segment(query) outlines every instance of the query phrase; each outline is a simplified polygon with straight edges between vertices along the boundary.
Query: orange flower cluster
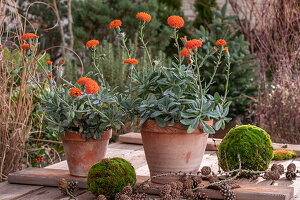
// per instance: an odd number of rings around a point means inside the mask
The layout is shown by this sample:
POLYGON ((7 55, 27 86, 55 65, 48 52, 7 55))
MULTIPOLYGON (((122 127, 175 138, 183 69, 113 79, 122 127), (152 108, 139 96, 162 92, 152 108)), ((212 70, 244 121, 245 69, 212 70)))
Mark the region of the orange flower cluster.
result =
POLYGON ((110 24, 110 28, 113 29, 122 25, 122 22, 119 20, 113 20, 110 24))
POLYGON ((183 36, 185 37, 180 37, 181 42, 182 41, 187 39, 187 36, 183 36))
POLYGON ((228 49, 228 47, 224 47, 223 51, 229 50, 228 49))
POLYGON ((83 77, 79 79, 78 78, 77 84, 81 85, 85 85, 85 88, 88 94, 94 94, 98 92, 99 92, 99 86, 96 81, 92 80, 91 78, 83 77))
POLYGON ((69 92, 71 96, 76 97, 81 96, 81 90, 77 88, 71 88, 69 92))
POLYGON ((62 64, 64 64, 65 60, 64 62, 64 59, 61 59, 59 62, 62 64))
POLYGON ((193 40, 190 40, 185 43, 185 47, 191 50, 198 50, 196 49, 202 46, 202 42, 200 40, 196 39, 191 39, 193 40))
POLYGON ((180 56, 183 57, 189 57, 191 54, 187 48, 183 48, 180 53, 180 56))
POLYGON ((92 48, 96 47, 99 43, 99 41, 97 40, 91 40, 86 43, 86 47, 91 48, 92 48))
POLYGON ((218 41, 217 39, 216 45, 221 46, 223 46, 227 44, 225 40, 221 39, 219 39, 218 41))
POLYGON ((50 61, 45 62, 49 65, 54 64, 52 63, 54 62, 50 61))
POLYGON ((85 85, 87 81, 92 80, 92 79, 85 77, 81 77, 83 78, 79 78, 77 81, 77 84, 81 85, 85 85))
MULTIPOLYGON (((30 48, 29 44, 24 44, 20 47, 24 50, 30 49, 30 48)), ((33 44, 32 46, 31 44, 31 48, 34 48, 33 44)))
POLYGON ((33 33, 27 33, 23 35, 21 39, 23 40, 34 39, 36 37, 38 37, 33 33))
POLYGON ((85 83, 85 88, 88 94, 97 94, 95 93, 99 92, 99 86, 97 82, 91 79, 89 80, 85 83))
POLYGON ((144 12, 140 12, 138 13, 137 13, 136 17, 140 19, 145 22, 146 21, 149 23, 151 19, 151 16, 148 14, 144 12))
POLYGON ((171 27, 175 29, 179 29, 179 28, 183 27, 184 23, 184 21, 182 17, 178 16, 177 16, 173 15, 175 16, 170 16, 167 20, 167 22, 171 27))
POLYGON ((138 64, 138 60, 134 59, 129 59, 131 58, 127 59, 124 60, 124 64, 127 63, 132 64, 130 65, 137 64, 138 64))
POLYGON ((48 79, 52 79, 52 74, 48 74, 47 77, 48 79))

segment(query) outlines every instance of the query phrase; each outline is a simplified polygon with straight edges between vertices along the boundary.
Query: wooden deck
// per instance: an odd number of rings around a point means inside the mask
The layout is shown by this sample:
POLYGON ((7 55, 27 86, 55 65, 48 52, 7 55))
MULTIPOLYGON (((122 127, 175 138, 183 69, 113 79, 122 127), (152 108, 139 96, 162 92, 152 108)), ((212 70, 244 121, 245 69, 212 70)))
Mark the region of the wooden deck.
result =
MULTIPOLYGON (((7 182, 2 182, 4 183, 0 183, 0 200, 9 200, 13 199, 24 200, 50 200, 54 199, 59 200, 66 200, 70 198, 61 194, 57 187, 49 187, 33 185, 11 184, 7 182)), ((110 144, 108 148, 107 157, 120 157, 125 159, 132 163, 136 170, 137 175, 142 176, 149 176, 149 172, 148 167, 146 163, 145 157, 142 145, 138 144, 114 143, 115 144, 110 144)), ((241 180, 242 183, 249 184, 247 183, 261 185, 262 191, 265 185, 284 186, 294 187, 294 199, 300 200, 300 180, 299 176, 296 181, 288 181, 283 176, 280 180, 276 181, 268 181, 260 179, 251 182, 248 180, 241 180)), ((203 159, 202 166, 210 166, 213 171, 218 171, 218 167, 217 160, 216 151, 206 151, 203 159)), ((86 190, 80 190, 77 199, 80 200, 91 200, 96 198, 89 192, 86 192, 86 190)), ((61 162, 47 167, 47 168, 58 169, 68 169, 66 161, 61 162)), ((297 166, 298 169, 300 169, 300 159, 299 157, 293 161, 297 166)), ((290 160, 286 161, 276 162, 273 163, 282 163, 285 167, 292 161, 290 160)))

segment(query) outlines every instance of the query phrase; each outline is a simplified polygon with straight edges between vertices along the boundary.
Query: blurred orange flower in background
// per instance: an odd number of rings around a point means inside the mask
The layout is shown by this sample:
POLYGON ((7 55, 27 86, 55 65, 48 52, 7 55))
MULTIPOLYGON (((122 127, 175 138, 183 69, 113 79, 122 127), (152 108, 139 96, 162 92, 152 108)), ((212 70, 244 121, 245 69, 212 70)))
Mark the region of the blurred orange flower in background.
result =
POLYGON ((86 43, 86 47, 91 48, 92 48, 96 47, 99 43, 99 41, 97 40, 91 40, 86 43))
POLYGON ((182 18, 183 17, 177 16, 173 15, 175 16, 170 16, 167 20, 167 22, 171 27, 175 29, 179 29, 179 28, 183 27, 184 23, 184 19, 182 18))
POLYGON ((81 85, 85 85, 87 81, 92 80, 92 79, 85 77, 81 77, 83 78, 79 78, 77 81, 77 84, 81 85))
POLYGON ((47 77, 48 79, 52 79, 52 74, 48 74, 47 77))
POLYGON ((221 46, 223 46, 227 44, 225 40, 221 39, 219 39, 218 41, 217 39, 216 45, 221 46))
POLYGON ((27 33, 23 35, 21 39, 23 40, 34 39, 36 37, 38 37, 33 33, 27 33))
POLYGON ((185 57, 189 57, 191 54, 187 48, 183 48, 180 53, 180 56, 185 57))
POLYGON ((136 17, 142 20, 143 21, 147 21, 149 23, 151 19, 151 16, 148 14, 144 12, 140 12, 138 13, 137 13, 136 17))
POLYGON ((64 62, 64 59, 61 59, 59 62, 62 64, 64 64, 65 60, 64 62))
POLYGON ((50 61, 45 62, 49 65, 54 64, 52 63, 54 62, 50 61))
POLYGON ((113 29, 122 25, 122 22, 119 20, 113 20, 110 24, 110 28, 113 29))
POLYGON ((200 47, 202 46, 202 42, 201 41, 197 39, 192 39, 194 40, 190 40, 185 43, 185 47, 191 50, 195 50, 200 47))
POLYGON ((128 58, 130 59, 126 59, 124 60, 124 64, 127 63, 134 65, 132 64, 138 64, 138 60, 134 59, 132 59, 128 58))

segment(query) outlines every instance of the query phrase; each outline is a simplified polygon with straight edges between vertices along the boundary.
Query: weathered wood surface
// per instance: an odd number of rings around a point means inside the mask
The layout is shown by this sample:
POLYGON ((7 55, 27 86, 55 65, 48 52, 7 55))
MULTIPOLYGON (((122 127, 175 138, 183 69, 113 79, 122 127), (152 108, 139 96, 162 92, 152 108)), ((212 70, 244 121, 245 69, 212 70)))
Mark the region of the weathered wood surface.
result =
MULTIPOLYGON (((282 177, 279 181, 268 181, 261 179, 250 181, 246 179, 238 181, 244 185, 251 184, 252 188, 247 186, 248 190, 246 193, 245 189, 242 193, 238 193, 238 199, 273 199, 271 200, 280 199, 290 199, 288 194, 292 195, 290 190, 294 187, 294 197, 296 200, 300 200, 300 180, 299 176, 296 181, 289 181, 282 177), (279 195, 284 187, 287 193, 285 196, 279 195), (268 191, 268 187, 274 188, 274 191, 268 191), (271 186, 271 185, 278 186, 285 186, 281 188, 271 186), (256 190, 261 191, 258 195, 256 190), (270 192, 268 195, 266 191, 270 192), (257 196, 252 196, 256 194, 257 196)), ((29 185, 11 184, 6 182, 0 184, 0 200, 5 199, 5 200, 14 199, 44 199, 42 200, 51 199, 67 200, 68 198, 60 193, 60 191, 55 187, 49 187, 29 185)), ((109 145, 107 157, 113 157, 117 156, 125 159, 131 161, 136 170, 140 182, 149 176, 149 170, 145 158, 142 145, 125 144, 119 143, 109 145)), ((215 151, 206 151, 203 159, 202 166, 208 166, 212 167, 213 171, 218 171, 217 157, 215 151)), ((52 174, 55 170, 59 169, 63 171, 68 169, 66 161, 64 161, 48 167, 44 169, 37 169, 36 172, 28 170, 27 173, 37 173, 38 170, 53 169, 52 174)), ((77 199, 80 200, 91 200, 96 198, 91 193, 81 190, 77 199)), ((219 198, 219 191, 206 191, 210 195, 217 195, 213 197, 219 198)), ((277 161, 274 163, 281 163, 286 167, 292 160, 287 161, 277 161)), ((300 170, 300 158, 298 158, 293 161, 297 166, 300 170)), ((235 190, 238 192, 239 188, 235 190)))
MULTIPOLYGON (((123 143, 136 144, 142 144, 142 140, 141 135, 140 133, 131 132, 119 136, 119 141, 123 143)), ((299 158, 300 154, 300 145, 298 145, 288 144, 288 145, 287 149, 282 147, 286 144, 274 143, 273 144, 274 149, 286 149, 295 151, 297 154, 299 158)), ((208 138, 208 141, 206 149, 208 151, 216 151, 220 143, 221 143, 222 139, 208 138)))

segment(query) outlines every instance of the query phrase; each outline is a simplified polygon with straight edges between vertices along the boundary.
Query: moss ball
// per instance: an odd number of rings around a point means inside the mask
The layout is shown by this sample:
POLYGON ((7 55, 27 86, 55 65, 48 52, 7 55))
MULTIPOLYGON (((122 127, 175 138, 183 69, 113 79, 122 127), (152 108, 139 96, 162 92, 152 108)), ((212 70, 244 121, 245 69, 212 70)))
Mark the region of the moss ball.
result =
POLYGON ((113 199, 118 192, 122 191, 123 187, 129 185, 133 187, 136 182, 136 174, 134 169, 131 163, 121 158, 107 158, 96 164, 91 167, 88 173, 87 182, 88 187, 91 192, 96 196, 103 194, 109 199, 113 199))
POLYGON ((239 168, 239 164, 238 155, 239 153, 241 160, 241 165, 242 169, 263 171, 268 169, 270 163, 273 157, 273 149, 269 134, 262 129, 258 127, 251 125, 244 125, 240 126, 237 126, 229 131, 222 141, 218 149, 218 154, 219 164, 221 168, 225 171, 233 170, 239 168))
POLYGON ((296 152, 291 150, 276 149, 278 150, 274 150, 274 156, 273 160, 286 160, 294 158, 297 158, 298 156, 296 152))

